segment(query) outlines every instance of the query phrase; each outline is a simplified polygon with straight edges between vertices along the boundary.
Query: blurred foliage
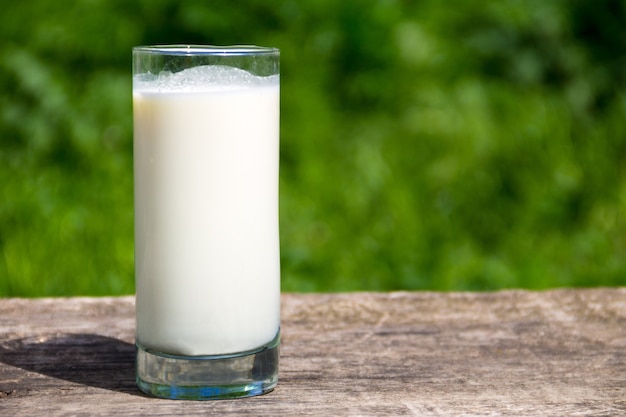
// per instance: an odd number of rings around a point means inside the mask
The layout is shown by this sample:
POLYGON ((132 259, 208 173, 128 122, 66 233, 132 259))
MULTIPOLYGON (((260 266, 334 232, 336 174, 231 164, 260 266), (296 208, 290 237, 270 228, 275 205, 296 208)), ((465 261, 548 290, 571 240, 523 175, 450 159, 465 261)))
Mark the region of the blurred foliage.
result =
POLYGON ((254 44, 279 47, 282 51, 281 214, 283 289, 289 291, 389 290, 397 289, 478 290, 626 284, 626 179, 626 71, 626 7, 624 1, 560 0, 488 0, 448 3, 432 0, 263 1, 79 0, 63 3, 34 0, 5 4, 0 23, 0 296, 16 296, 125 294, 133 292, 132 129, 130 51, 134 45, 167 43, 254 44))

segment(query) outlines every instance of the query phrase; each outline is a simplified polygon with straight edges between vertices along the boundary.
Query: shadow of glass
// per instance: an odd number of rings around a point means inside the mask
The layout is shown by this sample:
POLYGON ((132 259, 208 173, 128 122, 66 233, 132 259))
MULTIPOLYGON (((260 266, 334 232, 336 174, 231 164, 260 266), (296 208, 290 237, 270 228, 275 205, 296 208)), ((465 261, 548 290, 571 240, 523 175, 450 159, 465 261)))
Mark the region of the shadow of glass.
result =
POLYGON ((14 339, 0 344, 0 362, 29 371, 88 386, 136 395, 145 396, 137 389, 135 381, 135 345, 116 339, 94 334, 68 334, 63 336, 47 337, 37 337, 14 339))

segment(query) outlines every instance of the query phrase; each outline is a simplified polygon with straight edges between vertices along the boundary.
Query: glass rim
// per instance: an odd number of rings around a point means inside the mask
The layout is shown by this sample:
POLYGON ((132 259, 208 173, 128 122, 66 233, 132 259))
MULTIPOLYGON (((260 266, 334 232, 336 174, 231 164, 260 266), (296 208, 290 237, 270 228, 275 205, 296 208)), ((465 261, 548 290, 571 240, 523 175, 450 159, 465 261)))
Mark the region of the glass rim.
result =
POLYGON ((185 44, 166 44, 164 45, 153 45, 137 46, 133 47, 133 53, 140 53, 160 55, 181 56, 232 56, 255 55, 279 55, 279 49, 274 47, 267 47, 252 45, 235 45, 225 46, 207 45, 185 44))

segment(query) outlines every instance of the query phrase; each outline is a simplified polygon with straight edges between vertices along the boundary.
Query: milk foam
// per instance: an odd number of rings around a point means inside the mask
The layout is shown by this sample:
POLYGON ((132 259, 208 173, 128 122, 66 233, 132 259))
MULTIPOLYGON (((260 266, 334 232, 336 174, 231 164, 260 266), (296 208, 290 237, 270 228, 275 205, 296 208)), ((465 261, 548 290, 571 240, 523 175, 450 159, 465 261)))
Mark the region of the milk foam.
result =
POLYGON ((203 93, 217 91, 227 91, 252 87, 279 86, 279 75, 275 75, 263 77, 255 75, 249 72, 235 67, 214 65, 192 67, 179 72, 162 71, 158 74, 147 73, 135 75, 133 79, 133 91, 144 93, 203 93))

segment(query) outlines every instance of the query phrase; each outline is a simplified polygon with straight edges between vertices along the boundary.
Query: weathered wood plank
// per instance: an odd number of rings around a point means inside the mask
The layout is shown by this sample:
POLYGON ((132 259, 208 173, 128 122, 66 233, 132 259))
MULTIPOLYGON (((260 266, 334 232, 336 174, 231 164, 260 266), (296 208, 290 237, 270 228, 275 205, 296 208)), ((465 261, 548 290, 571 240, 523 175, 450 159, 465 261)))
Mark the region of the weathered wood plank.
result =
POLYGON ((626 415, 626 289, 598 289, 594 290, 559 290, 543 292, 511 291, 488 293, 437 293, 417 292, 283 295, 283 315, 280 382, 275 392, 256 398, 208 402, 173 401, 147 398, 134 387, 134 304, 133 297, 48 299, 0 299, 0 416, 67 415, 84 416, 137 415, 314 415, 318 416, 441 415, 505 415, 626 415))

